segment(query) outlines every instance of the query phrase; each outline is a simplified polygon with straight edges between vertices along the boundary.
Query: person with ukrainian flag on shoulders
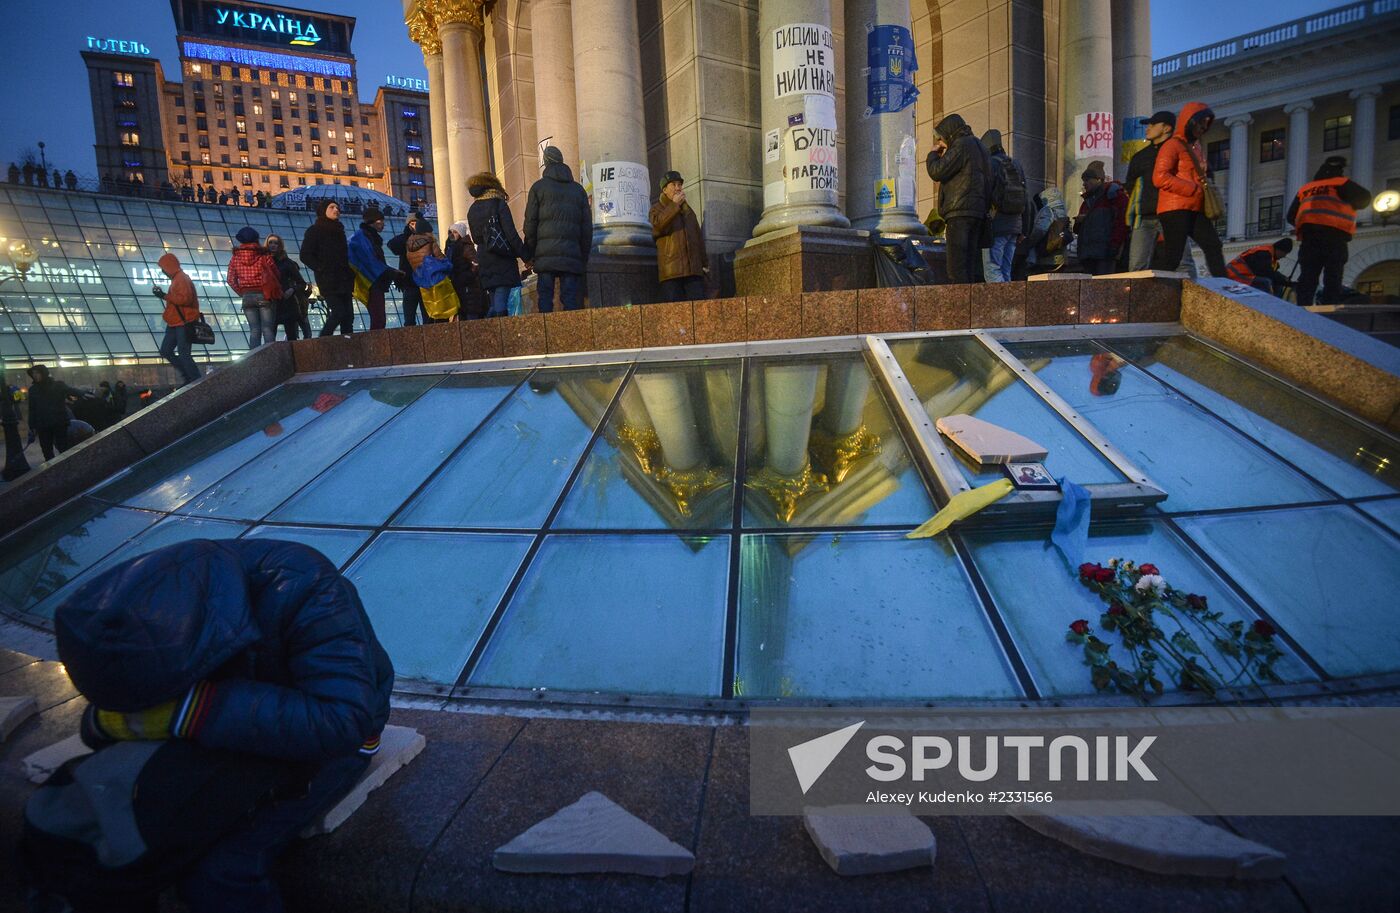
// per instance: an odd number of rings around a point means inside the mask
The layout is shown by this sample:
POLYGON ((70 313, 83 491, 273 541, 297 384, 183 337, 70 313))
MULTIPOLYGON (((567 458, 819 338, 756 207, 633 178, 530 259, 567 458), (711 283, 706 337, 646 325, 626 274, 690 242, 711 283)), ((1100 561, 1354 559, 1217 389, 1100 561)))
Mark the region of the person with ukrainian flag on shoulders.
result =
POLYGON ((398 270, 388 267, 383 250, 382 232, 385 225, 384 216, 376 206, 369 206, 365 210, 360 227, 349 243, 349 261, 355 276, 353 298, 365 306, 369 314, 369 326, 371 330, 382 329, 386 327, 385 304, 385 294, 390 283, 400 275, 398 270))
POLYGON ((453 268, 451 260, 444 254, 432 233, 432 225, 426 220, 419 220, 415 233, 409 236, 406 246, 406 258, 412 272, 412 278, 421 291, 424 308, 430 321, 441 322, 458 319, 460 301, 453 284, 453 268))

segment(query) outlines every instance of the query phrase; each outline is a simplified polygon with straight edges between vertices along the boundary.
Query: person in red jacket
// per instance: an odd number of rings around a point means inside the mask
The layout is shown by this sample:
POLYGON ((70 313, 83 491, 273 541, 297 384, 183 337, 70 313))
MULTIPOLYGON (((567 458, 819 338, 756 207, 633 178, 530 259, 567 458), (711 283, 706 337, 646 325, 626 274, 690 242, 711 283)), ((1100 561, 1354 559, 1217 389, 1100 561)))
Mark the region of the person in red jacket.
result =
POLYGON ((192 343, 189 325, 201 317, 197 295, 192 279, 183 271, 176 255, 167 252, 159 258, 158 264, 170 281, 168 291, 157 287, 153 292, 164 301, 163 321, 166 325, 165 335, 160 350, 161 355, 178 370, 187 384, 199 379, 203 374, 191 354, 192 343))
POLYGON ((281 297, 280 279, 277 265, 266 249, 260 245, 258 231, 245 226, 234 237, 239 243, 233 252, 227 272, 226 283, 242 297, 242 305, 249 327, 249 349, 256 348, 265 342, 275 342, 276 330, 277 303, 281 297))
POLYGON ((1214 112, 1202 102, 1192 102, 1185 105, 1177 118, 1173 136, 1162 145, 1155 161, 1152 178, 1158 193, 1157 211, 1165 243, 1157 248, 1152 263, 1152 269, 1173 270, 1180 264, 1188 236, 1203 250, 1211 276, 1225 277, 1226 271, 1220 238, 1214 226, 1204 215, 1204 185, 1208 171, 1199 141, 1214 122, 1214 112))

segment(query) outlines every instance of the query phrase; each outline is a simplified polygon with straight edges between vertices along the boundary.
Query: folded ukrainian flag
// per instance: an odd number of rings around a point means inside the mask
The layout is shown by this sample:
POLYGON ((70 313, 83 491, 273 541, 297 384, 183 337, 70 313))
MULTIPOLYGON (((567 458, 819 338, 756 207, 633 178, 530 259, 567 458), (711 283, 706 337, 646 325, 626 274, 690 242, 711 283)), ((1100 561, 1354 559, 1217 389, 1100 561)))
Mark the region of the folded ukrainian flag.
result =
POLYGON ((413 271, 413 279, 421 291, 424 308, 429 316, 438 320, 449 319, 458 313, 460 305, 459 299, 451 281, 452 263, 445 257, 436 257, 429 254, 413 271))
POLYGON ((348 256, 350 265, 355 275, 353 294, 354 299, 362 304, 367 304, 371 287, 388 269, 387 264, 375 255, 373 242, 369 240, 364 231, 360 229, 351 239, 348 246, 348 256))

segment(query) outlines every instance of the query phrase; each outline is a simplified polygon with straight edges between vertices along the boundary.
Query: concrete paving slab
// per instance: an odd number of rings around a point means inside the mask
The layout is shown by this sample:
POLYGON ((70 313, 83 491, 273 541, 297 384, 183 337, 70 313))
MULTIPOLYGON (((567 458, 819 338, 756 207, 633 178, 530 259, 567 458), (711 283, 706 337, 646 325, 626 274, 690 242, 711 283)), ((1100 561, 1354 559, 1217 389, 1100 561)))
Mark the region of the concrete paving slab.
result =
POLYGON ((37 702, 33 696, 0 697, 0 742, 5 741, 13 730, 30 717, 37 713, 37 702))
POLYGON ((1144 805, 1161 806, 1161 814, 1139 814, 1118 816, 1074 814, 1075 802, 1057 803, 1057 813, 1014 815, 1026 826, 1083 852, 1151 872, 1217 878, 1268 879, 1282 876, 1286 857, 1276 850, 1155 802, 1144 805))
POLYGON ((688 873, 694 866, 694 855, 599 792, 591 791, 496 849, 493 855, 493 865, 505 872, 569 874, 596 873, 618 873, 660 877, 688 873))
POLYGON ((6 649, 0 648, 0 676, 17 668, 37 662, 38 658, 28 654, 6 649))
POLYGON ((63 764, 72 759, 92 753, 90 749, 76 733, 60 741, 47 746, 23 758, 21 762, 21 767, 24 774, 32 783, 42 784, 63 764))
POLYGON ((911 814, 863 814, 863 807, 854 806, 845 808, 809 809, 802 819, 808 834, 831 869, 841 876, 867 875, 893 872, 933 865, 936 857, 936 842, 932 829, 911 814))
POLYGON ((42 661, 22 666, 0 675, 0 696, 33 696, 40 712, 70 700, 78 694, 67 674, 63 664, 56 662, 42 661))
POLYGON ((383 731, 379 750, 372 758, 362 777, 348 793, 317 820, 302 831, 300 836, 304 838, 330 833, 346 821, 364 804, 370 793, 386 783, 389 778, 415 758, 427 744, 425 738, 411 727, 388 725, 383 731))
POLYGON ((1287 817, 1283 816, 1231 817, 1224 820, 1244 837, 1267 844, 1287 854, 1287 879, 1312 912, 1347 913, 1363 910, 1400 909, 1400 868, 1395 865, 1400 845, 1400 817, 1287 817))

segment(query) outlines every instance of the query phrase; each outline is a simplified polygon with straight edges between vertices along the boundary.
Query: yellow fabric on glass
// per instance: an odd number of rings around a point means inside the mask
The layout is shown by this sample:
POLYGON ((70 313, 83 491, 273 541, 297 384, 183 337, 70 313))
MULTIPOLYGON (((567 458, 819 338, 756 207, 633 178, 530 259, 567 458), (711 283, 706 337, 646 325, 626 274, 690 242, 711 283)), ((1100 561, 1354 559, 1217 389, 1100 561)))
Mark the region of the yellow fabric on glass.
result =
POLYGON ((907 534, 906 538, 914 539, 931 537, 946 529, 953 523, 968 517, 1011 493, 1015 489, 1010 479, 1000 479, 954 496, 942 509, 915 530, 907 534))

